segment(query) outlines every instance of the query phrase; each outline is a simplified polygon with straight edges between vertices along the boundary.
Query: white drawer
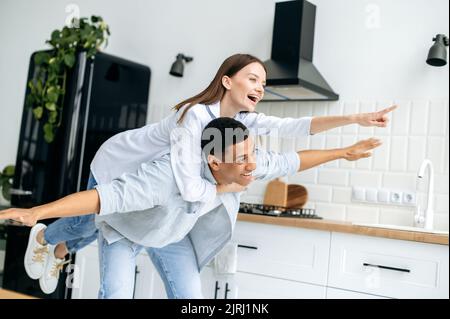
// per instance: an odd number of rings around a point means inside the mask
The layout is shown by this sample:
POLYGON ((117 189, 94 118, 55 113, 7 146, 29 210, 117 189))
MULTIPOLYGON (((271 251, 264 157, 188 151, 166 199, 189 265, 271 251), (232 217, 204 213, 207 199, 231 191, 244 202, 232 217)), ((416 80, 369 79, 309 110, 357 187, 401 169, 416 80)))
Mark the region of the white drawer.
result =
POLYGON ((346 290, 326 287, 326 299, 388 299, 385 297, 383 297, 364 293, 346 290))
POLYGON ((322 285, 326 285, 330 239, 330 233, 325 231, 320 231, 304 229, 292 227, 287 227, 246 222, 237 222, 233 240, 239 244, 237 267, 239 271, 316 284, 322 285))
POLYGON ((333 233, 330 256, 330 266, 328 286, 346 289, 395 298, 449 298, 449 259, 448 246, 413 242, 340 233, 333 233))

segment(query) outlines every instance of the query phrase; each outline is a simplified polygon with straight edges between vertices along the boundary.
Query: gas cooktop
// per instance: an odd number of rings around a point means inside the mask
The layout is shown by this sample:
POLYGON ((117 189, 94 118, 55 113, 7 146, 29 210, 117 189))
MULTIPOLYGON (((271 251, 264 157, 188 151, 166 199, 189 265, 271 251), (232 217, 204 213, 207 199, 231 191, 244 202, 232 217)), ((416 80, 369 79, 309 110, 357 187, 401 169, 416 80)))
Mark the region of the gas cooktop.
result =
POLYGON ((319 219, 323 217, 317 216, 314 209, 304 208, 287 208, 276 206, 264 205, 260 204, 240 203, 240 213, 252 214, 273 216, 288 217, 304 218, 319 219))

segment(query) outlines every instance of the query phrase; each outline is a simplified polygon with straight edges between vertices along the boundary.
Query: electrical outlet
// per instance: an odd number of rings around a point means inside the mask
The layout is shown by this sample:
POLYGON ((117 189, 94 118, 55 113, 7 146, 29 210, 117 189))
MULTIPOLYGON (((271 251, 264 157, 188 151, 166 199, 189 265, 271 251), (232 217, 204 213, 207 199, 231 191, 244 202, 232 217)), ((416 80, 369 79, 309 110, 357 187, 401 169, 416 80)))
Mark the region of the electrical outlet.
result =
POLYGON ((413 192, 405 191, 404 193, 403 191, 402 202, 404 205, 408 205, 415 206, 416 204, 416 194, 413 192))
POLYGON ((391 191, 390 194, 390 202, 396 204, 401 204, 402 202, 402 192, 398 191, 391 191))

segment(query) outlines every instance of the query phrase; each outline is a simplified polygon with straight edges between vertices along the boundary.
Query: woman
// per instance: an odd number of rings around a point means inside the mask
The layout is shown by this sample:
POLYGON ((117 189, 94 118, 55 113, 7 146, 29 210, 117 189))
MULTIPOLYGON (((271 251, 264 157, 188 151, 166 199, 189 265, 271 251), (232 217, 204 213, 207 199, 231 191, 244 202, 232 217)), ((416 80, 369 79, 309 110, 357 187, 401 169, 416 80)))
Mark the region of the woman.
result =
MULTIPOLYGON (((266 78, 266 71, 264 65, 259 59, 247 54, 235 54, 224 61, 212 81, 206 89, 195 96, 181 102, 173 108, 177 111, 159 122, 141 128, 120 133, 106 141, 97 152, 91 164, 91 173, 88 189, 92 188, 96 183, 107 183, 123 174, 136 171, 140 164, 158 158, 170 152, 173 171, 177 177, 176 183, 184 200, 199 206, 205 204, 219 192, 231 192, 243 190, 237 185, 214 185, 200 177, 201 163, 201 150, 200 143, 202 129, 215 117, 231 117, 241 122, 257 134, 271 134, 275 132, 281 137, 292 137, 305 136, 341 126, 355 123, 364 126, 386 127, 388 121, 387 114, 393 110, 394 106, 378 112, 343 116, 306 117, 297 119, 291 118, 279 118, 254 112, 257 104, 263 97, 266 78)), ((62 218, 47 226, 38 224, 32 228, 25 258, 25 268, 30 277, 35 279, 39 278, 43 292, 52 293, 56 286, 59 273, 53 270, 59 268, 67 254, 75 252, 96 239, 95 214, 76 217, 62 218)))

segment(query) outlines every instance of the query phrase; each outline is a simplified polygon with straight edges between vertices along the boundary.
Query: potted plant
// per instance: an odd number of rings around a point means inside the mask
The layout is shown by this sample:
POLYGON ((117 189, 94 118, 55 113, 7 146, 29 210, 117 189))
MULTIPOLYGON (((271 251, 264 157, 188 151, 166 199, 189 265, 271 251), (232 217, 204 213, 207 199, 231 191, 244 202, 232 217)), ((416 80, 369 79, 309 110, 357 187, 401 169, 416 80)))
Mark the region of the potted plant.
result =
POLYGON ((109 27, 100 16, 91 16, 90 20, 86 18, 73 19, 71 27, 66 26, 59 30, 53 30, 50 40, 45 41, 51 46, 51 51, 43 51, 36 54, 34 58, 36 69, 35 77, 27 83, 30 90, 26 97, 25 104, 33 109, 34 116, 37 120, 44 121, 43 129, 46 142, 51 143, 54 139, 55 134, 62 121, 61 117, 64 100, 65 87, 68 71, 74 67, 76 60, 76 54, 81 51, 86 51, 88 58, 93 58, 96 53, 100 48, 102 44, 107 45, 107 38, 110 34, 109 27))
POLYGON ((3 205, 8 205, 11 198, 10 190, 12 187, 13 179, 14 175, 15 167, 14 165, 7 165, 0 173, 0 187, 1 193, 0 200, 0 206, 3 205))

